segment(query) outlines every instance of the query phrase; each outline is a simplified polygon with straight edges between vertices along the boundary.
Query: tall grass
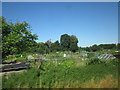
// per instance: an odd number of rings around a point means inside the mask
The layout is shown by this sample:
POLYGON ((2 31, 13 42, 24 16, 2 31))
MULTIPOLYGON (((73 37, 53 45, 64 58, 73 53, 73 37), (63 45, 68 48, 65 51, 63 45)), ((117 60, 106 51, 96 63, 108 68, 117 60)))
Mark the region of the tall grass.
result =
POLYGON ((45 88, 52 87, 52 86, 56 86, 56 82, 58 86, 56 87, 60 86, 59 88, 65 87, 65 86, 69 87, 66 85, 69 85, 69 86, 75 83, 76 83, 76 87, 82 87, 84 83, 90 81, 91 79, 99 81, 101 79, 105 77, 107 76, 105 75, 110 75, 110 74, 117 78, 117 67, 115 66, 111 66, 103 64, 98 64, 94 65, 91 65, 83 67, 75 67, 73 66, 69 68, 68 67, 56 66, 55 68, 51 69, 50 69, 46 72, 50 74, 43 74, 45 75, 41 77, 41 86, 45 88), (69 81, 69 84, 68 83, 69 81))
POLYGON ((96 64, 84 66, 79 66, 75 67, 76 63, 80 63, 72 60, 68 60, 66 61, 58 61, 57 64, 53 63, 53 61, 48 61, 43 63, 41 67, 38 69, 31 69, 19 74, 15 74, 11 75, 8 79, 4 77, 3 78, 3 88, 72 88, 93 87, 97 87, 101 88, 104 87, 108 87, 109 85, 112 87, 117 87, 117 82, 113 82, 117 79, 118 66, 117 65, 109 64, 110 63, 106 64, 102 63, 100 64, 96 64), (107 86, 104 84, 108 82, 110 82, 108 86, 107 86), (109 81, 109 79, 111 80, 112 78, 112 81, 109 81), (90 85, 87 85, 91 83, 91 87, 90 85), (94 82, 98 81, 97 82, 97 83, 94 82), (113 84, 112 86, 110 85, 113 84), (95 86, 98 85, 100 86, 95 86), (105 78, 105 82, 104 80, 105 78), (109 76, 110 75, 112 76, 109 76))
POLYGON ((8 78, 8 79, 5 77, 2 78, 3 86, 3 88, 24 88, 22 87, 27 88, 33 88, 37 87, 37 83, 39 83, 39 77, 40 75, 39 70, 31 69, 26 71, 25 71, 22 73, 17 74, 13 74, 9 77, 8 78))

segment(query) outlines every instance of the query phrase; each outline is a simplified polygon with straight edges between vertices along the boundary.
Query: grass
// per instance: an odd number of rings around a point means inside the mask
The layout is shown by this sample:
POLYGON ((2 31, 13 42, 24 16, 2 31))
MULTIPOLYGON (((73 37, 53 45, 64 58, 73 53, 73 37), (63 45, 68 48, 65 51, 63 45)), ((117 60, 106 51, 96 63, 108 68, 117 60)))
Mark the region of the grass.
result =
POLYGON ((22 74, 22 72, 18 74, 12 74, 12 75, 8 77, 8 79, 5 77, 2 78, 3 86, 3 88, 21 88, 28 87, 26 88, 30 87, 28 88, 32 87, 36 87, 37 83, 39 79, 39 77, 40 75, 38 70, 32 69, 30 70, 24 71, 22 74))
POLYGON ((96 65, 91 65, 80 67, 75 67, 74 65, 70 67, 67 67, 63 65, 64 66, 60 65, 56 66, 52 66, 52 68, 47 68, 47 69, 43 74, 41 77, 40 84, 41 82, 41 86, 40 87, 48 88, 51 87, 60 87, 58 88, 67 87, 74 87, 72 86, 77 87, 83 87, 83 84, 91 80, 99 81, 103 78, 104 78, 108 75, 113 75, 113 77, 117 78, 117 66, 113 65, 101 64, 94 64, 96 65))
POLYGON ((83 88, 118 88, 118 79, 116 78, 112 75, 106 75, 108 76, 104 76, 106 77, 101 79, 102 80, 97 81, 92 79, 84 84, 83 88))
POLYGON ((102 80, 96 80, 92 79, 84 83, 82 83, 78 80, 74 81, 69 81, 63 82, 65 81, 57 82, 55 83, 53 87, 54 88, 59 88, 63 87, 68 88, 117 88, 118 86, 118 82, 116 81, 118 81, 116 77, 115 79, 115 77, 111 75, 107 75, 106 77, 102 78, 100 79, 102 80))
MULTIPOLYGON (((13 74, 7 78, 5 77, 3 77, 3 88, 106 88, 108 87, 113 88, 118 87, 117 82, 118 72, 118 68, 117 63, 113 62, 110 63, 110 62, 98 64, 85 65, 86 61, 82 61, 81 59, 73 59, 74 57, 68 59, 67 60, 63 60, 57 61, 57 63, 54 61, 47 61, 42 64, 40 68, 39 67, 38 69, 39 65, 36 65, 37 68, 35 70, 35 68, 22 72, 24 73, 17 74, 13 74)), ((54 55, 51 55, 50 58, 55 58, 54 55)), ((63 59, 61 58, 59 57, 59 59, 63 59)))

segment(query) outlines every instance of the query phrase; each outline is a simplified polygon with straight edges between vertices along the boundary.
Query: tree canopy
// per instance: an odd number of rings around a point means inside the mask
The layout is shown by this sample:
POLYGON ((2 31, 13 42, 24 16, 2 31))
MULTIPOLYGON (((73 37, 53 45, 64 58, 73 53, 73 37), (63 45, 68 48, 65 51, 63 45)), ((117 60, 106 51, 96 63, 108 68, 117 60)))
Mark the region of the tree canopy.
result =
POLYGON ((33 46, 36 44, 35 39, 36 41, 38 36, 36 34, 32 34, 30 30, 30 25, 26 22, 18 23, 20 22, 15 23, 9 22, 8 23, 4 17, 0 17, 2 18, 2 54, 3 58, 7 56, 8 55, 18 54, 24 52, 30 51, 32 50, 32 46, 33 46))
POLYGON ((65 51, 69 51, 76 52, 74 51, 78 50, 78 45, 77 47, 78 40, 76 36, 72 35, 71 36, 67 34, 62 34, 64 35, 61 35, 60 41, 61 47, 64 51, 67 50, 65 51))

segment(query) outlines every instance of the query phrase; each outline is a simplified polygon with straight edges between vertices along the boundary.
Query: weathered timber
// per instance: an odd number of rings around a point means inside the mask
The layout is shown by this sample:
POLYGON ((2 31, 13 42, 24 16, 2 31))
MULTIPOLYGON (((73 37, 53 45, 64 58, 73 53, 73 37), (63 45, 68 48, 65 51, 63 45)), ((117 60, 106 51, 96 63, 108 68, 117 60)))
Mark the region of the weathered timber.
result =
POLYGON ((0 72, 11 71, 19 70, 24 69, 29 69, 30 67, 30 65, 29 64, 21 63, 19 64, 14 64, 8 65, 10 64, 6 65, 3 65, 3 63, 0 67, 0 72))
POLYGON ((16 61, 13 61, 9 62, 2 62, 2 64, 11 64, 14 63, 12 64, 16 63, 16 61))

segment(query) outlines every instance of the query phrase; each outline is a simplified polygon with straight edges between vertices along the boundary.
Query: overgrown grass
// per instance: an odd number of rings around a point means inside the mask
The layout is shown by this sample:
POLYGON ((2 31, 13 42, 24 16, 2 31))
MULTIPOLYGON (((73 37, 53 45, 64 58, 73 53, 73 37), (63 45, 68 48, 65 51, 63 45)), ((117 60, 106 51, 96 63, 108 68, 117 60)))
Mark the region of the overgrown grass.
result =
POLYGON ((18 74, 12 74, 12 75, 8 77, 8 79, 5 77, 2 78, 3 84, 3 88, 33 88, 37 87, 37 83, 39 83, 39 80, 40 74, 39 70, 31 69, 29 70, 28 70, 18 74))
POLYGON ((41 78, 41 87, 47 88, 51 87, 55 87, 57 83, 58 86, 56 86, 60 88, 65 87, 73 87, 69 85, 72 85, 76 87, 83 87, 83 84, 91 80, 99 81, 100 80, 103 78, 107 77, 106 76, 111 74, 112 76, 113 74, 113 77, 117 78, 117 68, 116 66, 112 66, 111 64, 111 66, 103 64, 98 64, 94 65, 91 65, 83 67, 77 67, 71 66, 73 67, 67 67, 57 66, 54 68, 47 70, 47 72, 42 75, 41 78), (47 74, 48 73, 50 74, 47 74), (73 85, 74 84, 76 85, 73 85))
POLYGON ((40 68, 38 69, 32 69, 22 72, 24 73, 17 74, 13 74, 7 78, 3 77, 3 88, 74 88, 91 87, 100 87, 98 88, 107 87, 110 85, 110 86, 114 88, 115 87, 117 87, 117 82, 114 81, 117 79, 117 65, 113 65, 108 63, 109 64, 103 64, 105 63, 90 65, 84 66, 80 66, 76 67, 75 65, 79 62, 76 62, 72 60, 68 60, 66 61, 60 61, 56 64, 55 64, 51 61, 44 62, 40 68), (110 84, 105 86, 104 86, 108 81, 109 83, 110 84), (112 84, 114 85, 111 86, 111 84, 112 84), (91 85, 88 84, 92 83, 91 84, 91 85), (103 80, 105 79, 106 81, 103 80), (109 80, 110 78, 110 82, 109 80), (96 82, 98 83, 95 83, 96 82))

